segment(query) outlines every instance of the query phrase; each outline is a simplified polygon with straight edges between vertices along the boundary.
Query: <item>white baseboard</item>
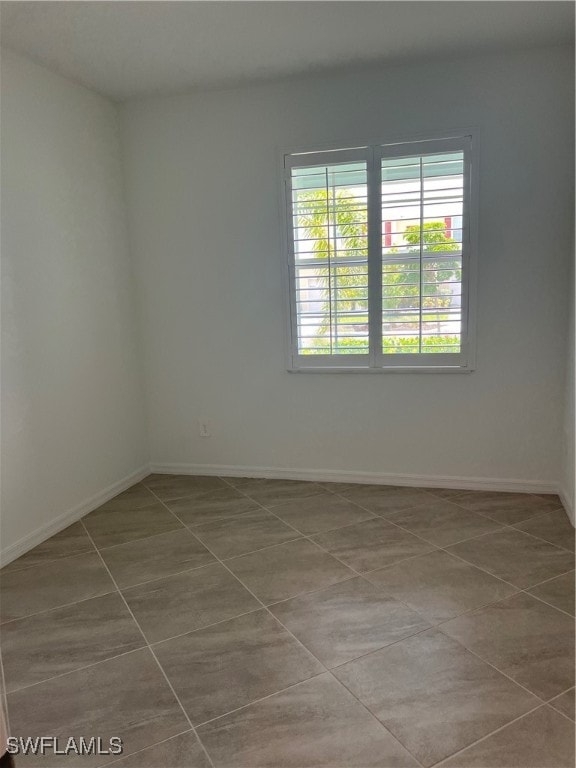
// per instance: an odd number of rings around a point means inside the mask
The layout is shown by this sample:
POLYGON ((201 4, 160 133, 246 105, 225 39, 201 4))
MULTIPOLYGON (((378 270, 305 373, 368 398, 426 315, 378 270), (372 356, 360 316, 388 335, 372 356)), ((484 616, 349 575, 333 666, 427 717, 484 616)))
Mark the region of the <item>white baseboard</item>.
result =
POLYGON ((215 475, 235 477, 251 477, 277 479, 289 479, 322 482, 340 482, 445 488, 468 490, 482 490, 539 493, 558 493, 558 483, 518 479, 506 479, 496 478, 380 473, 338 470, 307 469, 206 464, 169 464, 160 463, 151 465, 150 472, 162 474, 215 475))
POLYGON ((573 526, 576 527, 576 519, 574 506, 571 502, 570 497, 566 492, 564 488, 560 488, 558 492, 559 495, 565 510, 573 526))
POLYGON ((142 479, 148 475, 150 470, 148 465, 144 465, 137 470, 105 488, 57 517, 49 523, 41 527, 0 551, 0 566, 3 567, 44 541, 62 530, 142 479))

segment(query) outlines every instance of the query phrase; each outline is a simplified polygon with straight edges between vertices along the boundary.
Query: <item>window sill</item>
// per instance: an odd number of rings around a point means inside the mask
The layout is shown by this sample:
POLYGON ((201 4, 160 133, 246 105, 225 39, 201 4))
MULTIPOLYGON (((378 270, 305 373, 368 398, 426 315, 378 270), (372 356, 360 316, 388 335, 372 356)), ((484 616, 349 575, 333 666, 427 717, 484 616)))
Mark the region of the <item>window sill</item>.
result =
POLYGON ((333 373, 360 374, 392 374, 415 373, 448 373, 469 374, 474 372, 474 368, 469 367, 449 366, 410 366, 402 367, 398 366, 396 367, 377 368, 331 367, 312 367, 290 368, 286 369, 288 373, 302 374, 329 374, 333 373))

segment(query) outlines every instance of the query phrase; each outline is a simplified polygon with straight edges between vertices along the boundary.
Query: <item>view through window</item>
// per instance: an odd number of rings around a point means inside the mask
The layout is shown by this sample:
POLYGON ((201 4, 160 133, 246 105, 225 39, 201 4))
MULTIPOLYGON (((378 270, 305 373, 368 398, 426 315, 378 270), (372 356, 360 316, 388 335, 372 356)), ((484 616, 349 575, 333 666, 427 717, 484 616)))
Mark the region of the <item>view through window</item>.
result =
POLYGON ((434 142, 374 147, 288 156, 289 226, 293 352, 302 365, 371 367, 435 365, 465 367, 468 281, 467 266, 469 235, 468 217, 469 195, 469 139, 437 142, 442 145, 434 152, 434 142))

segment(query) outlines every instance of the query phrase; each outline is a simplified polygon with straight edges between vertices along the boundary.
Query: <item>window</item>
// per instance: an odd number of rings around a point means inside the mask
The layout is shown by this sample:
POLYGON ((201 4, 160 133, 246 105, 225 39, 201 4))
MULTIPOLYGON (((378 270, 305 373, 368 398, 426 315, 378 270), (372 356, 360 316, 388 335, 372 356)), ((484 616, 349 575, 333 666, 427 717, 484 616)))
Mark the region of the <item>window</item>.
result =
POLYGON ((470 209, 471 171, 471 136, 454 138, 324 151, 287 154, 284 159, 288 233, 291 345, 290 370, 472 370, 469 332, 471 265, 470 209))

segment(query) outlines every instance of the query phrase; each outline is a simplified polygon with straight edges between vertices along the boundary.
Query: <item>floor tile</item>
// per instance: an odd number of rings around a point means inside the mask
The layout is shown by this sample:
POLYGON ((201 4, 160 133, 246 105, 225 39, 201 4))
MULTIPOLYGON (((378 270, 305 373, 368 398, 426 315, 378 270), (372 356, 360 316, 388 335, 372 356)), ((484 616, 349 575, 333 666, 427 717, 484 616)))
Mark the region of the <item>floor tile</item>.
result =
POLYGON ((138 483, 129 488, 98 507, 98 511, 107 511, 114 510, 116 511, 137 509, 141 507, 146 506, 157 500, 151 492, 142 483, 138 483))
MULTIPOLYGON (((188 727, 188 723, 149 649, 142 649, 10 694, 8 700, 12 736, 34 736, 52 735, 60 738, 64 744, 69 737, 100 736, 106 742, 112 735, 123 739, 125 756, 182 732, 188 727)), ((21 755, 17 758, 18 768, 25 766, 63 768, 63 757, 49 754, 41 758, 21 755)), ((76 766, 94 766, 103 764, 104 758, 96 756, 75 756, 65 765, 76 766)))
POLYGON ((520 593, 502 601, 490 605, 442 625, 442 630, 513 679, 542 698, 548 699, 564 691, 574 684, 574 622, 570 617, 524 593, 520 593))
POLYGON ((442 547, 500 529, 500 524, 488 518, 463 509, 449 501, 437 501, 436 503, 428 504, 388 515, 387 519, 438 546, 442 547))
POLYGON ((568 720, 547 707, 543 706, 442 763, 442 768, 574 768, 574 742, 573 727, 568 720))
POLYGON ((320 485, 310 482, 291 480, 279 480, 257 479, 240 484, 241 491, 265 506, 273 506, 289 500, 299 499, 319 495, 325 491, 320 485))
POLYGON ((541 494, 538 493, 534 495, 555 504, 558 507, 562 507, 563 505, 561 500, 558 494, 549 493, 545 493, 541 494))
POLYGON ((290 631, 328 667, 333 667, 373 651, 428 628, 429 624, 416 613, 397 601, 385 595, 371 584, 360 578, 355 578, 319 591, 276 604, 270 609, 290 631))
POLYGON ((152 474, 143 480, 143 484, 148 488, 160 499, 164 501, 194 496, 197 492, 203 492, 225 487, 226 485, 220 478, 212 476, 182 475, 152 474))
POLYGON ((448 547, 448 551, 481 568, 521 588, 527 588, 566 572, 574 568, 574 554, 516 530, 503 530, 448 547))
POLYGON ((295 640, 266 610, 261 610, 154 646, 155 653, 193 724, 198 724, 222 715, 323 672, 325 668, 295 640))
POLYGON ((246 497, 238 491, 228 486, 214 490, 206 491, 198 491, 194 498, 179 499, 167 502, 166 506, 180 518, 184 524, 190 527, 236 516, 261 509, 257 502, 246 497))
POLYGON ((522 714, 536 705, 538 700, 437 630, 430 630, 333 670, 336 675, 383 723, 424 766, 430 766, 522 714))
POLYGON ((85 527, 98 548, 109 547, 184 527, 161 503, 156 501, 136 509, 108 510, 99 509, 86 516, 83 520, 85 527))
POLYGON ((384 516, 390 513, 424 504, 434 503, 438 498, 423 489, 400 486, 345 484, 335 484, 334 491, 355 502, 372 512, 384 516))
POLYGON ((364 522, 314 536, 313 540, 356 571, 363 572, 382 567, 433 550, 433 546, 422 540, 380 518, 375 518, 364 522))
POLYGON ((212 768, 206 754, 199 741, 192 731, 179 735, 112 763, 115 768, 212 768))
POLYGON ((447 499, 462 495, 469 492, 463 489, 449 488, 441 488, 431 487, 426 489, 430 493, 441 498, 447 499))
POLYGON ((559 509, 533 518, 516 526, 517 528, 535 536, 539 537, 551 543, 574 552, 575 548, 575 531, 564 509, 559 509))
POLYGON ((480 491, 471 491, 459 497, 456 503, 466 508, 487 516, 501 523, 511 525, 518 523, 540 514, 557 508, 557 502, 552 498, 545 498, 529 494, 504 492, 480 491))
POLYGON ((575 614, 575 572, 572 571, 563 575, 542 583, 528 590, 533 595, 553 606, 574 616, 575 614))
POLYGON ((296 686, 200 727, 198 732, 216 768, 391 768, 416 767, 416 762, 386 730, 380 726, 356 700, 330 676, 326 674, 296 686))
POLYGON ((7 623, 2 628, 2 652, 7 692, 12 691, 136 649, 146 644, 142 635, 118 593, 114 593, 7 623))
POLYGON ((94 551, 94 547, 81 522, 77 522, 66 528, 7 565, 1 571, 2 575, 6 573, 26 568, 45 564, 55 560, 84 552, 94 551))
POLYGON ((147 581, 164 577, 206 565, 216 560, 193 534, 184 528, 100 550, 101 554, 113 577, 120 588, 136 585, 147 581))
POLYGON ((549 705, 558 711, 562 713, 574 721, 576 720, 575 711, 575 689, 573 688, 548 702, 549 705))
POLYGON ((123 590, 124 595, 142 630, 150 642, 155 642, 198 629, 205 626, 237 616, 259 607, 258 601, 221 565, 215 564, 123 590))
POLYGON ((0 617, 3 622, 22 617, 115 591, 115 586, 96 552, 90 552, 65 558, 43 565, 19 571, 3 573, 0 582, 0 617))
POLYGON ((230 485, 234 487, 240 487, 246 483, 253 482, 263 478, 249 477, 239 477, 223 476, 219 476, 225 483, 230 485))
POLYGON ((438 623, 459 615, 467 611, 508 596, 515 591, 513 587, 441 551, 436 551, 387 568, 369 573, 366 577, 384 592, 402 601, 417 611, 432 623, 438 623))
POLYGON ((354 573, 306 539, 291 542, 227 561, 227 565, 258 598, 267 604, 286 599, 302 593, 322 588, 352 576, 354 573))
POLYGON ((260 509, 237 517, 205 524, 194 528, 194 533, 217 557, 224 559, 244 554, 273 545, 282 543, 302 537, 299 533, 266 510, 260 509))
POLYGON ((319 495, 282 504, 274 507, 274 513, 303 533, 309 535, 364 521, 373 517, 373 514, 338 496, 328 493, 324 493, 319 495))

